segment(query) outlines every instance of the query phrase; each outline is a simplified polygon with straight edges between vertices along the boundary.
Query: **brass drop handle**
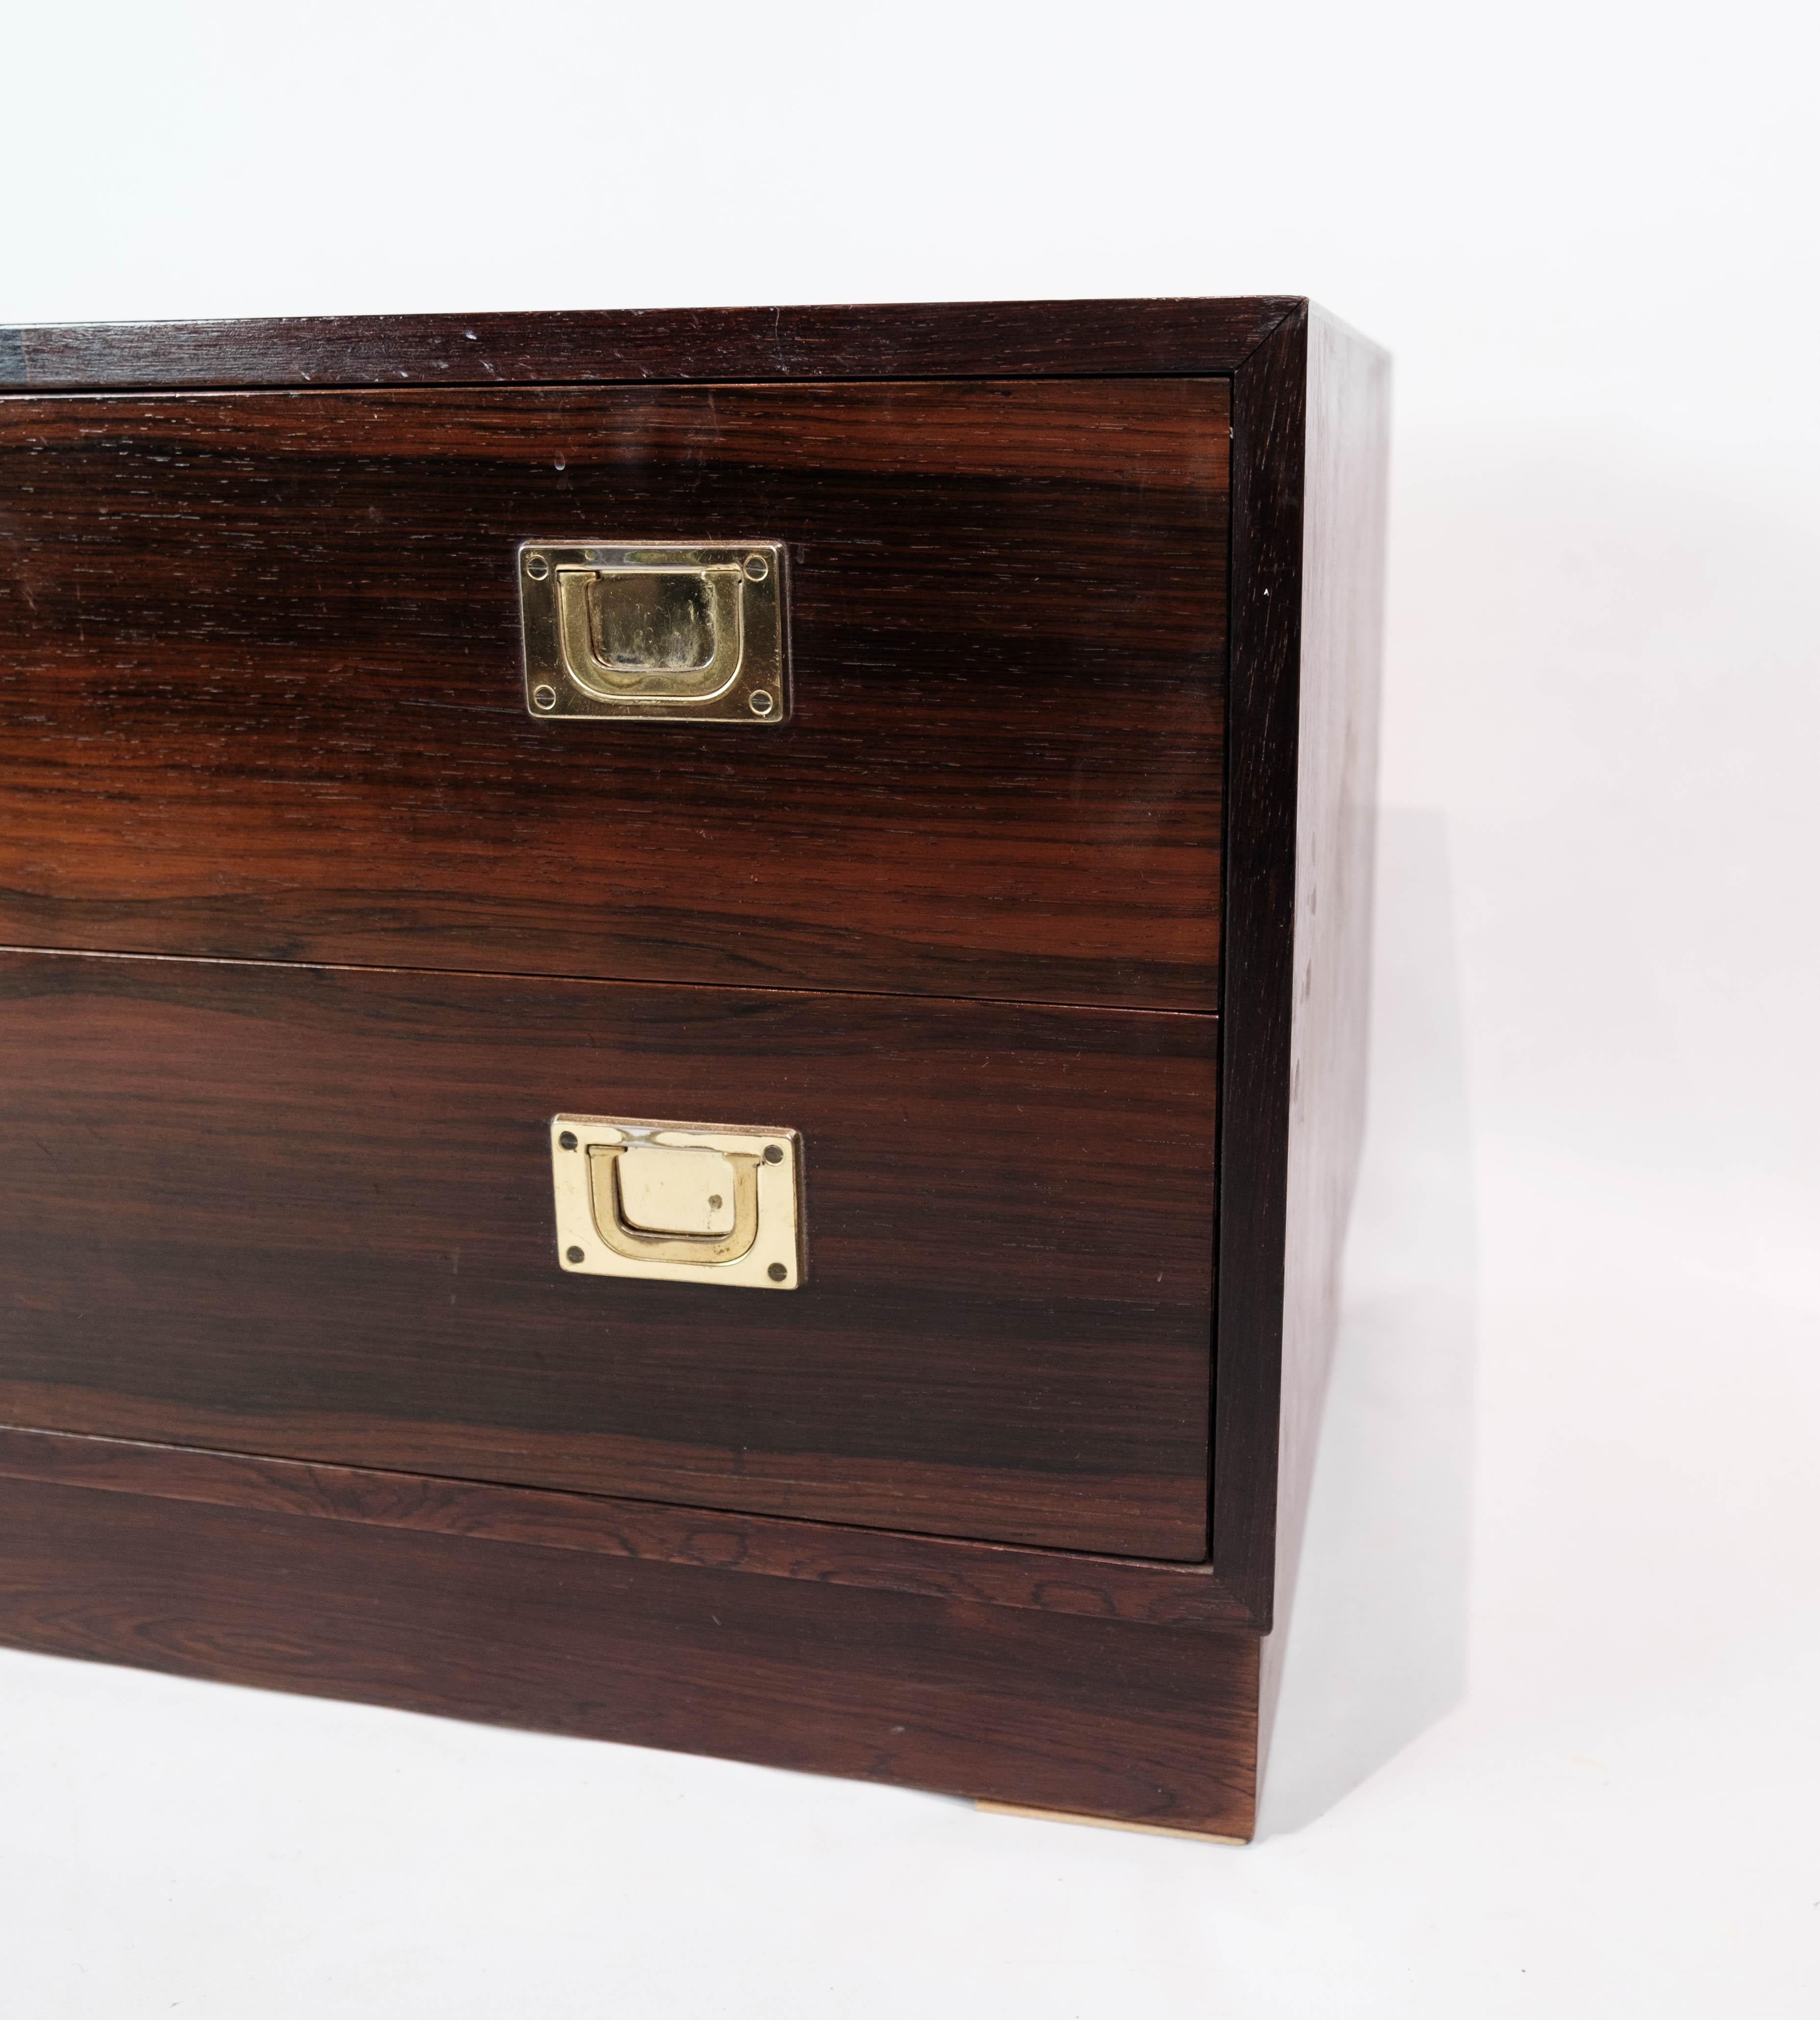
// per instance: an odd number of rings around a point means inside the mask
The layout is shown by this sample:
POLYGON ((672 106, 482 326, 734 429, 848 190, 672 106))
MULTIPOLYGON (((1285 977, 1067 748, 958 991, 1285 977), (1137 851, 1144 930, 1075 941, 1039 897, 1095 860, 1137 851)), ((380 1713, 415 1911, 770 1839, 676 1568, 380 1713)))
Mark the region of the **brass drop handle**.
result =
POLYGON ((732 1170, 733 1225, 724 1234, 651 1231, 635 1226, 626 1216, 620 1162, 630 1146, 625 1143, 593 1143, 587 1150, 590 1203, 596 1233, 612 1252, 629 1260, 710 1266, 736 1261, 752 1250, 757 1237, 760 1216, 759 1156, 729 1150, 717 1154, 732 1170))

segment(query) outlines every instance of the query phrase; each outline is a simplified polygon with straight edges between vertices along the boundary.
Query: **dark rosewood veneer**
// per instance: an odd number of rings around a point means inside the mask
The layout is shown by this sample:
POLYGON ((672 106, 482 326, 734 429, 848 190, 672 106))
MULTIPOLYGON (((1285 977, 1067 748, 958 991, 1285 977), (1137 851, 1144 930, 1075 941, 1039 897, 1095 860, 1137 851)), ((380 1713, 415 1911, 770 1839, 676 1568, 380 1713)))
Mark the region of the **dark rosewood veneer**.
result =
POLYGON ((357 319, 0 331, 0 1639, 27 1648, 917 1786, 1022 1806, 1216 1836, 1250 1834, 1320 1406, 1361 1124, 1388 376, 1382 353, 1299 299, 1248 300, 357 319), (520 543, 780 543, 791 673, 786 721, 539 720, 520 661, 520 543), (552 1218, 550 1117, 573 1113, 798 1132, 807 1276, 785 1293, 566 1270, 552 1218))

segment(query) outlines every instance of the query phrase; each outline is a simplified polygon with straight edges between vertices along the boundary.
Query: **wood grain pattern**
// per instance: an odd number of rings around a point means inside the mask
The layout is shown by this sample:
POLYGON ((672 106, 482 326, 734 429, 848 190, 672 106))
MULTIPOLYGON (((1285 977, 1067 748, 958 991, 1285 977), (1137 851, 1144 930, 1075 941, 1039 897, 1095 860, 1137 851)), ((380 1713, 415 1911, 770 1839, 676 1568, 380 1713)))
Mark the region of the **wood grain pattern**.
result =
MULTIPOLYGON (((1293 982, 1285 1186, 1282 1375, 1278 1408, 1274 1605, 1280 1631, 1289 1618, 1339 1312, 1341 1262, 1364 1132, 1387 502, 1390 363, 1383 351, 1318 309, 1311 309, 1306 336, 1304 549, 1299 656, 1293 982)), ((1267 1747, 1285 1636, 1278 1630, 1266 1640, 1261 1678, 1261 1749, 1267 1747)))
POLYGON ((0 1478, 0 1640, 16 1647, 214 1679, 1243 1837, 1251 1830, 1255 1780, 1257 1637, 1248 1633, 1151 1626, 620 1558, 0 1478))
POLYGON ((1224 373, 1234 370, 1298 301, 1290 297, 864 305, 341 318, 23 327, 0 329, 0 386, 49 389, 437 385, 1053 376, 1224 373))
POLYGON ((0 962, 0 1419, 31 1426, 1132 1556, 1198 1559, 1205 1554, 1214 1076, 1213 1020, 1187 1016, 127 958, 10 954, 0 962), (804 1133, 810 1284, 787 1295, 566 1275, 554 1259, 546 1121, 562 1110, 797 1127, 804 1133))
POLYGON ((1159 1625, 1247 1627, 1249 1617, 1205 1564, 1149 1562, 714 1511, 616 1499, 0 1426, 0 1477, 253 1510, 426 1531, 843 1586, 912 1593, 963 1602, 1159 1625))
POLYGON ((1257 1626, 1269 1627, 1273 1607, 1297 823, 1297 683, 1300 645, 1305 431, 1306 310, 1283 320, 1234 379, 1234 602, 1227 707, 1231 732, 1227 784, 1218 1283, 1214 1383, 1213 1557, 1224 1579, 1251 1604, 1257 1626))
POLYGON ((1030 1807, 1243 1835, 1275 1691, 1318 1423, 1361 1109, 1387 381, 1382 355, 1298 300, 305 322, 0 332, 0 934, 53 946, 256 957, 301 968, 20 954, 0 963, 0 1414, 85 1435, 0 1430, 0 1640, 62 1652, 932 1786, 1030 1807), (571 746, 518 712, 515 621, 484 569, 520 536, 607 529, 634 510, 644 534, 785 537, 796 565, 797 721, 761 748, 677 736, 571 746), (620 1285, 608 1320, 550 1259, 542 1117, 561 1107, 789 1121, 807 1130, 812 1290, 797 1299, 620 1285), (1209 1397, 1209 1225, 1218 1258, 1218 1346, 1209 1397))
POLYGON ((1227 523, 1228 391, 1221 380, 0 399, 0 939, 29 946, 1215 1010, 1217 997, 1220 745, 1227 523), (789 544, 795 716, 782 728, 536 721, 524 710, 513 552, 521 538, 781 539, 789 544))
POLYGON ((1212 1562, 1267 1630, 1290 1597, 1337 1310, 1339 1268, 1362 1130, 1387 493, 1388 360, 1377 347, 1305 306, 1282 321, 1234 378, 1234 587, 1227 779, 1212 1562))

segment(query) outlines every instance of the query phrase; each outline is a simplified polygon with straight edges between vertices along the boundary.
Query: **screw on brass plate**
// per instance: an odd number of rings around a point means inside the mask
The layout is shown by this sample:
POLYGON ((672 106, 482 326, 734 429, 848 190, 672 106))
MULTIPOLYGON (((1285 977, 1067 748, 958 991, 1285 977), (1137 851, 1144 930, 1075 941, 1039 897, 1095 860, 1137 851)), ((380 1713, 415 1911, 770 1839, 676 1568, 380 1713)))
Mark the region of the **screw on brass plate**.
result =
POLYGON ((564 1131, 560 1135, 558 1139, 560 1147, 566 1150, 573 1150, 578 1148, 578 1140, 574 1132, 564 1131))
POLYGON ((755 553, 748 556, 744 565, 744 572, 748 579, 756 583, 764 580, 770 571, 767 559, 761 554, 755 553))
POLYGON ((786 1266, 781 1263, 775 1262, 768 1266, 767 1274, 772 1281, 782 1282, 789 1274, 786 1266))
POLYGON ((763 1154, 764 1159, 767 1163, 776 1164, 783 1161, 784 1153, 781 1146, 774 1144, 767 1146, 763 1154))
POLYGON ((533 702, 538 709, 547 711, 557 707, 558 697, 555 688, 546 685, 541 685, 534 688, 532 696, 533 702))
POLYGON ((767 716, 772 712, 774 704, 772 695, 762 690, 755 692, 749 697, 749 707, 754 714, 761 717, 767 716))
POLYGON ((532 554, 527 558, 524 564, 526 573, 533 579, 542 580, 549 575, 549 561, 542 554, 532 554))
POLYGON ((566 1258, 571 1263, 578 1264, 585 1260, 585 1252, 581 1247, 572 1245, 566 1250, 566 1258))

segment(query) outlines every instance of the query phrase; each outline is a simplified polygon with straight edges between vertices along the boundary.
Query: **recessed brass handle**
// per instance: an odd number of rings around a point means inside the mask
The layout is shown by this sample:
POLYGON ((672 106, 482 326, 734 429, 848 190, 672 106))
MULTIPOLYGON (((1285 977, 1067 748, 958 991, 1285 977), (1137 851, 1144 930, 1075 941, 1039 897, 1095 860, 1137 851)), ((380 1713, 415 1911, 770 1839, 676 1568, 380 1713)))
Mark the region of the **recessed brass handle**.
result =
POLYGON ((560 1114, 549 1124, 558 1254, 564 1270, 581 1274, 793 1291, 804 1283, 800 1138, 792 1130, 560 1114))
POLYGON ((633 1261, 665 1262, 705 1266, 735 1261, 748 1254, 756 1241, 759 1226, 758 1154, 723 1150, 719 1157, 732 1172, 732 1227, 724 1233, 651 1231, 636 1227, 627 1219, 620 1163, 629 1146, 622 1143, 589 1144, 587 1152, 592 1215, 596 1233, 613 1253, 633 1261))
POLYGON ((736 564, 691 569, 608 569, 566 566, 556 570, 563 667, 571 681, 596 699, 636 703, 712 700, 723 694, 739 674, 742 659, 744 571, 736 564))
POLYGON ((702 544, 528 542, 517 550, 527 709, 534 717, 550 721, 736 721, 776 727, 790 714, 784 546, 760 540, 702 544))

